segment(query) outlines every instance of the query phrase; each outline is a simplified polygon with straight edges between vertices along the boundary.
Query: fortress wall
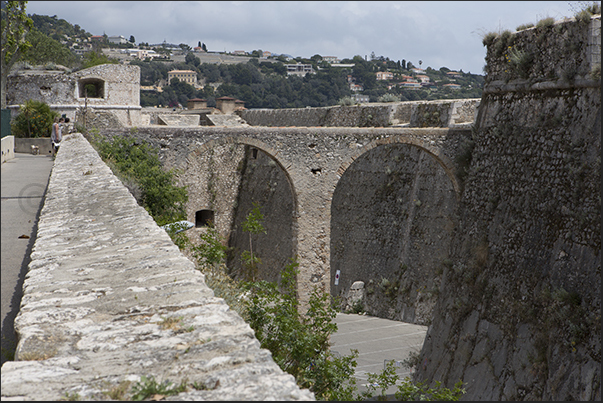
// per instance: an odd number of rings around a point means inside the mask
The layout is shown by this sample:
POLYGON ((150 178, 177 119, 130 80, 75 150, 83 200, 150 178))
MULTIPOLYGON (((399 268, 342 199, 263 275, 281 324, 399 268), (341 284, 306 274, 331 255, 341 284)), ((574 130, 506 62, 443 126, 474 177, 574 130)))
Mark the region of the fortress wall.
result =
POLYGON ((79 400, 102 400, 129 382, 128 390, 143 377, 187 385, 186 391, 174 396, 176 400, 313 400, 313 393, 298 388, 293 377, 280 370, 267 350, 261 348, 250 327, 206 286, 204 277, 173 243, 165 231, 159 227, 115 176, 80 133, 65 136, 55 161, 38 225, 38 233, 25 281, 21 308, 14 325, 19 339, 14 361, 7 361, 2 368, 1 388, 3 400, 40 400, 55 401, 74 396, 79 400))
POLYGON ((593 26, 600 26, 600 16, 588 22, 569 21, 515 33, 509 38, 500 37, 488 46, 487 60, 489 73, 475 126, 474 147, 459 211, 461 229, 454 240, 451 267, 444 272, 433 323, 428 332, 415 375, 417 379, 440 380, 450 386, 460 379, 467 383, 466 400, 601 400, 601 187, 601 104, 600 77, 590 74, 597 69, 591 64, 593 26), (524 78, 498 50, 510 46, 534 57, 526 70, 529 74, 524 78))
POLYGON ((452 127, 458 124, 470 123, 474 121, 476 111, 479 105, 479 99, 459 99, 457 100, 418 101, 387 103, 375 103, 350 106, 338 106, 314 108, 274 109, 245 110, 237 112, 246 122, 252 126, 285 127, 289 126, 306 127, 380 127, 397 126, 420 127, 452 127))

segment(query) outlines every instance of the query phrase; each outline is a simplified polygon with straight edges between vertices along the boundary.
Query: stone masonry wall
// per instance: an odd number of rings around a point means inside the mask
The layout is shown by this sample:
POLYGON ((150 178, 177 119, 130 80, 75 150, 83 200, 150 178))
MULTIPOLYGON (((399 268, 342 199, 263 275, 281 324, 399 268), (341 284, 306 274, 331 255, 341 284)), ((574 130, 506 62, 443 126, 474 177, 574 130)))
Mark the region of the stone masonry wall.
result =
POLYGON ((474 134, 474 146, 459 209, 460 229, 453 242, 451 267, 444 271, 433 322, 427 334, 415 375, 416 379, 439 380, 449 387, 460 379, 467 383, 466 400, 601 400, 601 82, 592 63, 593 43, 600 45, 600 15, 589 21, 570 20, 498 37, 488 46, 486 83, 474 134), (510 46, 528 54, 523 70, 498 53, 510 46))
POLYGON ((419 101, 387 103, 375 103, 350 106, 340 106, 313 108, 274 109, 245 110, 237 112, 250 126, 284 127, 290 126, 305 127, 380 127, 397 126, 420 127, 451 127, 460 124, 473 122, 477 108, 479 104, 479 99, 461 99, 457 100, 419 101))
MULTIPOLYGON (((140 101, 140 67, 127 65, 113 64, 104 64, 77 71, 72 73, 21 70, 9 76, 7 82, 7 103, 13 117, 18 114, 19 106, 23 104, 28 100, 37 100, 45 103, 60 114, 65 114, 74 122, 81 118, 84 108, 106 113, 111 113, 123 126, 136 126, 142 124, 140 101), (86 100, 79 92, 80 81, 89 79, 102 80, 103 84, 103 97, 90 97, 86 100)), ((101 120, 95 124, 98 129, 103 128, 101 120)))
POLYGON ((343 297, 342 303, 350 304, 348 293, 353 282, 361 281, 365 284, 361 309, 370 315, 424 325, 430 325, 443 269, 450 257, 450 245, 458 225, 456 214, 457 198, 450 180, 440 165, 428 154, 416 147, 400 144, 377 147, 357 159, 346 171, 339 182, 333 196, 331 211, 331 295, 343 297), (339 284, 334 285, 336 271, 340 271, 339 284))
POLYGON ((128 390, 144 376, 185 386, 187 390, 167 399, 174 400, 313 400, 313 393, 298 388, 293 377, 280 370, 267 350, 261 348, 250 327, 205 285, 203 276, 187 258, 183 256, 167 235, 135 200, 79 133, 66 136, 55 160, 38 226, 38 234, 24 284, 24 294, 15 325, 19 340, 14 361, 5 362, 1 372, 1 400, 40 400, 55 401, 68 398, 79 400, 107 400, 121 389, 128 390))

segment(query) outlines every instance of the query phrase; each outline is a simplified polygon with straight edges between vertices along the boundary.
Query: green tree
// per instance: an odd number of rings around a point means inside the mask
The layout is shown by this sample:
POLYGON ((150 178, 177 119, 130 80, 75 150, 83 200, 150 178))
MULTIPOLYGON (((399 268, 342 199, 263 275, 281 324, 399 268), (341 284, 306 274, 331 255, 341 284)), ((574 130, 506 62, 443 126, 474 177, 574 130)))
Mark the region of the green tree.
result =
POLYGON ((249 233, 249 244, 250 248, 249 251, 243 251, 241 258, 243 262, 248 270, 248 277, 253 281, 257 275, 258 265, 261 264, 261 259, 257 256, 253 254, 253 249, 252 236, 257 234, 266 233, 265 229, 263 225, 264 217, 260 210, 260 206, 257 202, 253 202, 253 207, 242 224, 243 231, 249 233))
POLYGON ((40 65, 48 63, 54 63, 70 67, 74 66, 77 61, 77 56, 71 52, 69 48, 58 41, 44 34, 35 28, 29 31, 26 37, 32 46, 23 53, 22 61, 23 60, 35 65, 40 65))
POLYGON ((26 15, 26 5, 27 1, 2 1, 1 6, 1 28, 2 32, 1 41, 0 69, 1 77, 1 109, 7 108, 6 98, 7 78, 9 73, 15 62, 19 59, 22 54, 30 45, 25 38, 26 34, 33 26, 33 21, 26 15))
POLYGON ((115 59, 110 58, 101 52, 103 51, 91 51, 84 54, 83 59, 83 68, 89 68, 97 65, 108 64, 116 64, 119 62, 115 59))
POLYGON ((34 100, 29 100, 25 102, 25 104, 20 106, 20 113, 11 123, 11 132, 17 137, 26 137, 30 138, 39 137, 50 137, 52 124, 54 120, 54 118, 58 116, 57 112, 51 110, 49 106, 43 102, 34 100))
POLYGON ((132 34, 129 39, 129 42, 133 44, 136 42, 135 39, 135 38, 132 34))

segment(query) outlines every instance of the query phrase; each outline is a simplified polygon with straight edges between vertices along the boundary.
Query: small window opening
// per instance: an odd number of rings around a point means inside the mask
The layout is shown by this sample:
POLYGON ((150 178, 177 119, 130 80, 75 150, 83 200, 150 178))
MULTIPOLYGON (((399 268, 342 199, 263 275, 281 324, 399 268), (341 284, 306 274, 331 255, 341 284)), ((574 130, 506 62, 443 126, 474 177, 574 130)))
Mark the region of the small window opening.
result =
POLYGON ((89 78, 91 79, 84 79, 79 82, 79 98, 104 98, 104 81, 100 79, 89 78))
POLYGON ((197 228, 210 226, 214 221, 214 211, 212 210, 204 209, 196 212, 195 217, 195 225, 197 228))
POLYGON ((321 173, 321 168, 313 168, 315 169, 311 169, 312 174, 316 175, 320 175, 321 173))
POLYGON ((257 159, 258 153, 258 149, 256 148, 252 148, 251 151, 251 158, 253 159, 257 159))

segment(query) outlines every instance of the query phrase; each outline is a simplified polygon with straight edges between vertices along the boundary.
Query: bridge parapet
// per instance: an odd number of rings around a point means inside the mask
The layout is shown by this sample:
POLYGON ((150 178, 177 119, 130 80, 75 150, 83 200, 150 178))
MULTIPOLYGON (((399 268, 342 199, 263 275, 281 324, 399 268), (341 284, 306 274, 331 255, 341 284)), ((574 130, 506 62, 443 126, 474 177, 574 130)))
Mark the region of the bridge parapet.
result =
POLYGON ((309 108, 271 109, 244 110, 236 112, 251 126, 284 127, 296 126, 301 127, 416 127, 455 127, 459 125, 470 125, 474 122, 480 99, 457 99, 445 100, 363 104, 351 106, 337 106, 309 108))
POLYGON ((102 161, 82 135, 77 133, 65 137, 55 162, 38 226, 38 233, 24 287, 21 309, 15 323, 19 341, 14 361, 7 361, 2 368, 2 400, 56 400, 76 396, 82 399, 106 399, 106 394, 128 382, 137 382, 144 376, 188 386, 187 390, 174 397, 179 400, 314 400, 312 392, 299 389, 293 377, 283 372, 273 361, 269 352, 261 348, 251 328, 206 286, 202 273, 185 257, 102 161))

